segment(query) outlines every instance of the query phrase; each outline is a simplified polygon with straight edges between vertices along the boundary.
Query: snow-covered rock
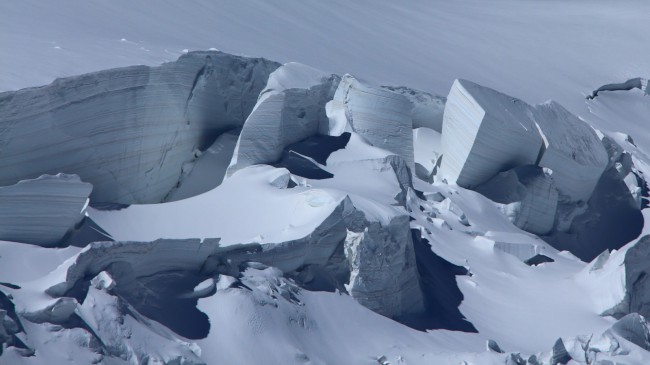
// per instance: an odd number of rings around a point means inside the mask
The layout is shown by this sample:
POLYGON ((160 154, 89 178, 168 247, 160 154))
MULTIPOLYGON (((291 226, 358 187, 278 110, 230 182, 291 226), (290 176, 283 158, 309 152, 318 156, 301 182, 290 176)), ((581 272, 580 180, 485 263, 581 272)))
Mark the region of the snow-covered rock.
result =
POLYGON ((158 67, 136 66, 108 70, 56 80, 50 85, 0 94, 0 152, 3 157, 0 161, 0 185, 7 185, 46 174, 66 173, 79 175, 83 180, 94 184, 92 201, 130 204, 160 202, 178 182, 183 164, 194 159, 194 151, 206 149, 220 133, 228 129, 241 126, 255 104, 258 94, 264 86, 270 73, 280 65, 267 60, 240 57, 213 51, 187 53, 175 61, 158 67))
POLYGON ((10 186, 0 187, 0 239, 4 240, 28 243, 44 246, 53 246, 59 244, 66 234, 72 230, 83 219, 93 186, 89 183, 83 182, 75 175, 58 174, 54 176, 50 175, 43 175, 36 179, 24 180, 10 186))
POLYGON ((413 143, 413 138, 412 134, 413 124, 411 115, 412 103, 403 95, 381 88, 365 85, 350 75, 344 75, 332 100, 326 105, 329 122, 329 135, 340 135, 345 132, 355 132, 371 145, 384 149, 400 156, 405 160, 410 169, 414 170, 413 143))
POLYGON ((325 113, 325 104, 331 100, 338 85, 339 77, 334 75, 328 75, 300 64, 291 63, 281 67, 270 75, 266 88, 261 92, 258 102, 244 124, 228 171, 228 177, 236 171, 250 165, 275 162, 280 158, 285 147, 318 133, 321 125, 327 125, 327 117, 325 113))

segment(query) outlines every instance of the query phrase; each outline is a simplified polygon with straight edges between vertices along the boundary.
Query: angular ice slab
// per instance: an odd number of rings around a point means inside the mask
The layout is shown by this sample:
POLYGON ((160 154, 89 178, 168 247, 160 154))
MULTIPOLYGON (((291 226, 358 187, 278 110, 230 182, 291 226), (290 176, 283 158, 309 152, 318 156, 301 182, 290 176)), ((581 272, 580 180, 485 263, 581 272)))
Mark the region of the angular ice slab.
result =
POLYGON ((609 310, 605 311, 604 315, 610 315, 617 318, 621 318, 630 313, 637 313, 647 318, 650 318, 650 263, 648 259, 650 256, 650 234, 642 237, 636 242, 631 245, 624 255, 623 266, 624 277, 617 284, 622 284, 624 292, 624 297, 622 301, 609 310))
POLYGON ((83 219, 89 196, 93 188, 91 184, 83 182, 75 175, 59 174, 55 176, 45 175, 33 180, 23 180, 12 186, 0 187, 0 240, 4 240, 34 244, 42 246, 54 246, 83 219))
POLYGON ((543 171, 540 167, 528 165, 519 167, 500 173, 485 183, 478 186, 475 190, 498 204, 500 208, 513 224, 526 231, 540 235, 547 234, 554 228, 558 202, 558 193, 552 177, 543 171))
POLYGON ((593 128, 568 111, 557 102, 552 101, 533 106, 533 116, 544 141, 544 151, 538 165, 549 168, 553 171, 552 176, 556 186, 561 194, 568 197, 572 201, 588 201, 608 163, 608 154, 593 128))
POLYGON ((198 273, 202 275, 231 274, 241 263, 253 261, 276 267, 287 274, 312 266, 320 267, 334 277, 350 281, 341 283, 352 297, 363 305, 385 316, 394 317, 423 310, 423 303, 408 222, 410 218, 405 214, 397 215, 387 224, 370 220, 371 215, 356 207, 350 198, 346 196, 335 208, 313 231, 303 237, 280 242, 265 243, 253 242, 240 244, 222 245, 219 239, 163 239, 150 242, 102 242, 92 243, 71 262, 65 272, 65 280, 47 289, 47 293, 54 297, 68 296, 74 289, 87 284, 84 280, 106 270, 116 279, 118 292, 123 288, 131 292, 133 281, 179 271, 198 273))
POLYGON ((420 312, 424 311, 424 303, 419 283, 412 239, 408 224, 409 216, 403 215, 392 219, 388 226, 383 226, 377 222, 370 223, 362 230, 356 232, 348 230, 345 242, 345 253, 350 269, 350 281, 345 286, 350 295, 361 304, 374 311, 389 317, 420 312))
POLYGON ((45 174, 67 173, 76 174, 94 186, 92 202, 130 203, 159 203, 179 181, 183 163, 195 159, 195 152, 206 149, 221 132, 242 125, 255 103, 270 74, 280 64, 262 59, 247 58, 216 52, 191 52, 174 61, 158 67, 136 66, 108 70, 57 80, 47 86, 0 93, 0 185, 8 185, 45 174))
POLYGON ((530 107, 522 101, 490 89, 465 80, 455 80, 448 97, 443 120, 442 141, 443 156, 440 174, 451 183, 470 188, 477 186, 500 172, 516 166, 535 164, 539 158, 543 143, 537 128, 529 117, 530 107))
POLYGON ((442 144, 443 156, 440 174, 449 181, 468 188, 474 188, 500 172, 517 166, 534 164, 551 169, 558 191, 570 201, 587 201, 593 191, 608 162, 607 154, 600 140, 593 129, 555 102, 532 106, 520 100, 465 80, 455 80, 447 101, 443 123, 442 144))
POLYGON ((413 138, 412 134, 413 122, 411 117, 412 103, 404 96, 388 90, 369 86, 360 82, 350 75, 345 75, 342 79, 332 101, 327 104, 327 115, 329 119, 329 135, 340 135, 345 132, 355 132, 371 145, 389 151, 402 157, 413 172, 414 168, 413 138))
POLYGON ((327 117, 325 113, 325 105, 333 96, 339 81, 339 77, 316 70, 304 65, 291 63, 281 67, 270 75, 266 88, 261 92, 259 100, 245 122, 236 147, 227 175, 231 176, 234 172, 250 165, 275 162, 280 159, 285 147, 318 133, 320 125, 327 123, 327 117))
POLYGON ((238 140, 240 129, 234 129, 220 135, 210 147, 199 154, 196 160, 183 164, 181 177, 176 187, 165 197, 164 201, 168 202, 186 199, 207 192, 221 184, 224 178, 238 140))

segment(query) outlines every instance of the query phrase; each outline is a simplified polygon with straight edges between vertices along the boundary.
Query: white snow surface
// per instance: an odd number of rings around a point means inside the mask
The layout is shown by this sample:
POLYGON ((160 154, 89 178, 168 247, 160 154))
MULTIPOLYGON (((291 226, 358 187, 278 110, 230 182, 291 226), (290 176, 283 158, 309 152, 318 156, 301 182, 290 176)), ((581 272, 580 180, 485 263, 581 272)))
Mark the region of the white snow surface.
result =
POLYGON ((117 241, 150 241, 160 238, 221 238, 220 243, 224 245, 257 241, 266 242, 281 242, 306 236, 314 230, 333 210, 345 196, 344 193, 327 189, 314 189, 306 187, 298 187, 291 189, 278 189, 269 183, 276 175, 276 169, 266 165, 257 165, 237 172, 218 187, 206 193, 182 200, 168 203, 145 205, 133 205, 121 210, 105 211, 88 208, 88 215, 117 241))

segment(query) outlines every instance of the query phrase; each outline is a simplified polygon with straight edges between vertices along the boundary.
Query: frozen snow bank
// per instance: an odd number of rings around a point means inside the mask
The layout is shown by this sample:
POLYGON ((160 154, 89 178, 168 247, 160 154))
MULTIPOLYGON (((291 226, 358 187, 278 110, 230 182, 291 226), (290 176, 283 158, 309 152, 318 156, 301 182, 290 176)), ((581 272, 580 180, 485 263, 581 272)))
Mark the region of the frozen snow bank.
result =
POLYGON ((34 244, 42 246, 53 246, 58 244, 68 232, 72 230, 84 217, 88 201, 88 197, 93 189, 91 184, 83 182, 75 175, 59 174, 55 176, 44 175, 32 180, 23 180, 14 185, 0 187, 0 240, 14 241, 34 244))
POLYGON ((160 202, 178 182, 183 164, 193 159, 195 151, 206 149, 222 131, 243 125, 270 73, 280 65, 267 60, 239 57, 217 52, 193 52, 182 56, 176 61, 157 67, 135 66, 108 70, 55 80, 51 85, 0 94, 0 152, 4 156, 0 161, 0 184, 5 185, 44 174, 73 173, 94 185, 92 201, 130 204, 160 202))

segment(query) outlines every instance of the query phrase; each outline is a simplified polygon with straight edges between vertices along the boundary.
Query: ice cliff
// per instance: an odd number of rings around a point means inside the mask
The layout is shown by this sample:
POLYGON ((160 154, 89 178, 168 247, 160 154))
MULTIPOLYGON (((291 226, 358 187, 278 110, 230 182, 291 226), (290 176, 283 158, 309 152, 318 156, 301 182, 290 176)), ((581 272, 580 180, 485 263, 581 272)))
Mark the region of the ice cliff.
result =
POLYGON ((66 173, 79 175, 82 180, 93 184, 92 202, 129 203, 158 203, 178 184, 183 164, 194 159, 197 151, 205 150, 223 132, 243 125, 269 75, 280 64, 262 59, 245 58, 213 51, 189 53, 159 67, 133 66, 60 79, 47 86, 0 93, 0 153, 4 156, 0 162, 0 185, 7 185, 46 174, 66 173))
POLYGON ((449 94, 443 122, 442 147, 444 155, 440 174, 450 182, 466 187, 475 187, 502 171, 521 165, 537 165, 552 170, 555 183, 559 191, 571 201, 585 201, 589 198, 608 163, 607 153, 593 129, 554 102, 531 106, 520 100, 465 80, 456 80, 449 94))

